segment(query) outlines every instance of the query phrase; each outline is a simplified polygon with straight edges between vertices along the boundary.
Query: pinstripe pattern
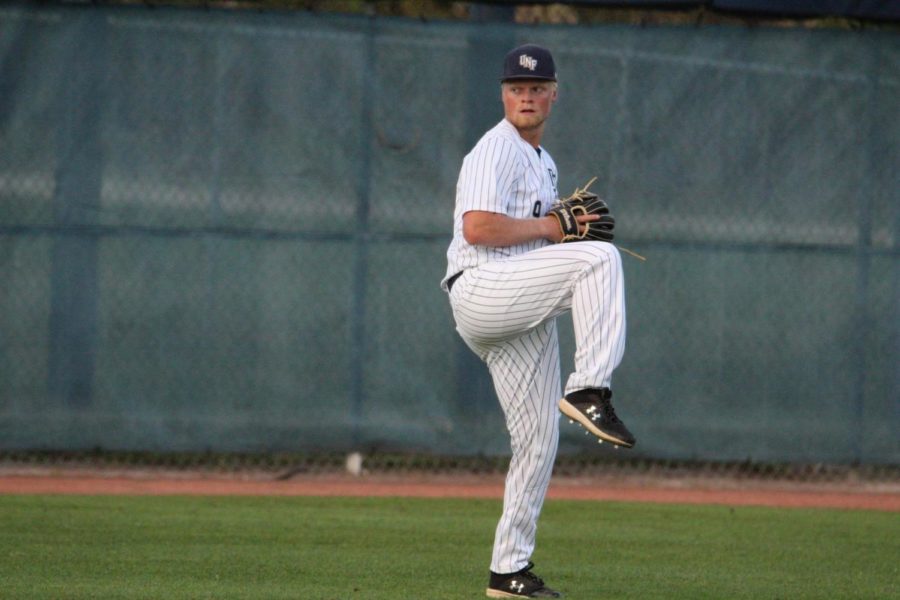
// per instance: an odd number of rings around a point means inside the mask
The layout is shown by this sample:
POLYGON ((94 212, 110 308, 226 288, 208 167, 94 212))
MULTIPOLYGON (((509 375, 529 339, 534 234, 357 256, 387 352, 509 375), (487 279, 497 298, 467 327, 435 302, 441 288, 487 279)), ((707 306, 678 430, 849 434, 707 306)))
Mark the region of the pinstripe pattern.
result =
POLYGON ((462 232, 462 217, 465 212, 475 210, 499 213, 519 218, 534 216, 535 203, 540 202, 539 215, 543 217, 557 197, 557 168, 549 154, 543 150, 540 155, 520 137, 515 128, 505 119, 488 131, 464 159, 456 190, 457 201, 454 216, 454 236, 448 251, 448 268, 441 285, 446 292, 446 279, 460 271, 490 261, 517 255, 550 244, 542 239, 511 247, 472 246, 465 241, 462 232))
POLYGON ((493 261, 466 271, 454 286, 450 297, 458 332, 481 359, 487 361, 494 346, 512 340, 567 311, 571 311, 576 343, 575 370, 566 382, 565 393, 591 387, 610 387, 613 372, 622 359, 625 345, 626 321, 624 285, 620 254, 614 245, 603 242, 576 242, 546 247, 501 261, 493 261))
POLYGON ((527 564, 535 545, 537 522, 550 479, 558 445, 558 416, 555 402, 546 401, 557 397, 560 384, 557 334, 555 320, 549 320, 526 334, 498 345, 488 353, 487 362, 495 382, 495 389, 505 416, 511 442, 512 456, 506 479, 503 513, 496 529, 491 568, 494 572, 503 573, 518 571, 527 564))
POLYGON ((506 480, 503 512, 496 530, 490 570, 506 574, 525 568, 534 549, 538 519, 548 487, 557 450, 561 379, 556 316, 571 310, 576 342, 575 369, 566 382, 565 393, 589 387, 609 387, 613 371, 621 361, 625 342, 625 293, 620 255, 614 246, 600 241, 553 244, 541 240, 505 248, 468 245, 462 234, 462 215, 469 210, 485 210, 522 218, 533 216, 536 201, 541 203, 538 215, 543 216, 556 196, 556 169, 546 152, 539 154, 519 137, 514 127, 505 120, 486 134, 464 161, 457 187, 454 238, 448 250, 448 269, 441 286, 446 290, 446 279, 462 270, 449 295, 457 330, 468 346, 488 365, 509 432, 512 457, 506 480))

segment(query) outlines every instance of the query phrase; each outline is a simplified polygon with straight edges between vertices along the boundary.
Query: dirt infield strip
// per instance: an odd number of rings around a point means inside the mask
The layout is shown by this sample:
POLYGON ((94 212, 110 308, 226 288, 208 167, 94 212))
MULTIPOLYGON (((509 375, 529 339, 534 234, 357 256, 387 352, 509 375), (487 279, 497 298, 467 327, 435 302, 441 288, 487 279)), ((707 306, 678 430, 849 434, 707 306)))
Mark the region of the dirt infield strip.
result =
MULTIPOLYGON (((386 496, 431 498, 444 497, 501 499, 503 495, 503 481, 496 477, 404 477, 331 475, 325 476, 300 476, 284 481, 261 478, 221 478, 164 474, 104 474, 71 472, 15 473, 0 473, 0 494, 147 495, 314 496, 386 496)), ((878 488, 842 489, 836 486, 794 485, 752 485, 715 482, 660 482, 556 478, 550 484, 549 499, 728 505, 735 506, 808 507, 900 511, 900 492, 895 485, 878 488)))

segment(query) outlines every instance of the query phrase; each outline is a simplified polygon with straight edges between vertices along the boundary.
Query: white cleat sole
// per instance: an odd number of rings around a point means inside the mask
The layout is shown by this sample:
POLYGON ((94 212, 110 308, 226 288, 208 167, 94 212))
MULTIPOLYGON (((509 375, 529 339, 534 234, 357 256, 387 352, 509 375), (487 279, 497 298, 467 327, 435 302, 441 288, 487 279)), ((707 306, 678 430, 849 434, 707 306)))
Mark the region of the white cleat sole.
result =
POLYGON ((610 435, 602 431, 586 416, 582 413, 564 397, 559 402, 559 410, 570 419, 570 422, 577 423, 584 427, 586 434, 590 433, 599 438, 600 442, 606 441, 612 444, 616 447, 623 446, 621 447, 629 448, 633 446, 620 439, 610 435))

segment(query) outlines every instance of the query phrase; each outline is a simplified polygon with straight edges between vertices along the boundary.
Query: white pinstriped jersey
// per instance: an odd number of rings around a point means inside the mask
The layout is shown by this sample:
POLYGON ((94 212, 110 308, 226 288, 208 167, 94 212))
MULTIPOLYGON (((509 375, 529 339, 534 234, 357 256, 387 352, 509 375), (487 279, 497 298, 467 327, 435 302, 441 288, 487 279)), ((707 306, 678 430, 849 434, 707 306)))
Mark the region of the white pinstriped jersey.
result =
POLYGON ((474 210, 498 213, 517 218, 538 217, 544 216, 551 205, 558 197, 557 184, 558 176, 556 166, 551 156, 542 148, 538 151, 523 139, 509 121, 504 119, 484 135, 464 159, 457 184, 453 239, 447 252, 448 268, 440 286, 446 291, 446 280, 460 271, 492 261, 522 254, 549 244, 548 240, 535 240, 514 246, 504 247, 472 246, 463 237, 463 214, 474 210))

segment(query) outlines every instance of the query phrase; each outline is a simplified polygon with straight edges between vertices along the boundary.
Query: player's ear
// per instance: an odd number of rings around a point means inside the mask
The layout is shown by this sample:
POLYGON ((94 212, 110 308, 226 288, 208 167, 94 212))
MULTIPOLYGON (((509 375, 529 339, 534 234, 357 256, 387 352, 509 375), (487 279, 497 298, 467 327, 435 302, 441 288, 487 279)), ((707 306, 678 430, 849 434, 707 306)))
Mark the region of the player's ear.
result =
POLYGON ((552 90, 551 101, 555 103, 558 99, 558 83, 554 82, 552 90))

